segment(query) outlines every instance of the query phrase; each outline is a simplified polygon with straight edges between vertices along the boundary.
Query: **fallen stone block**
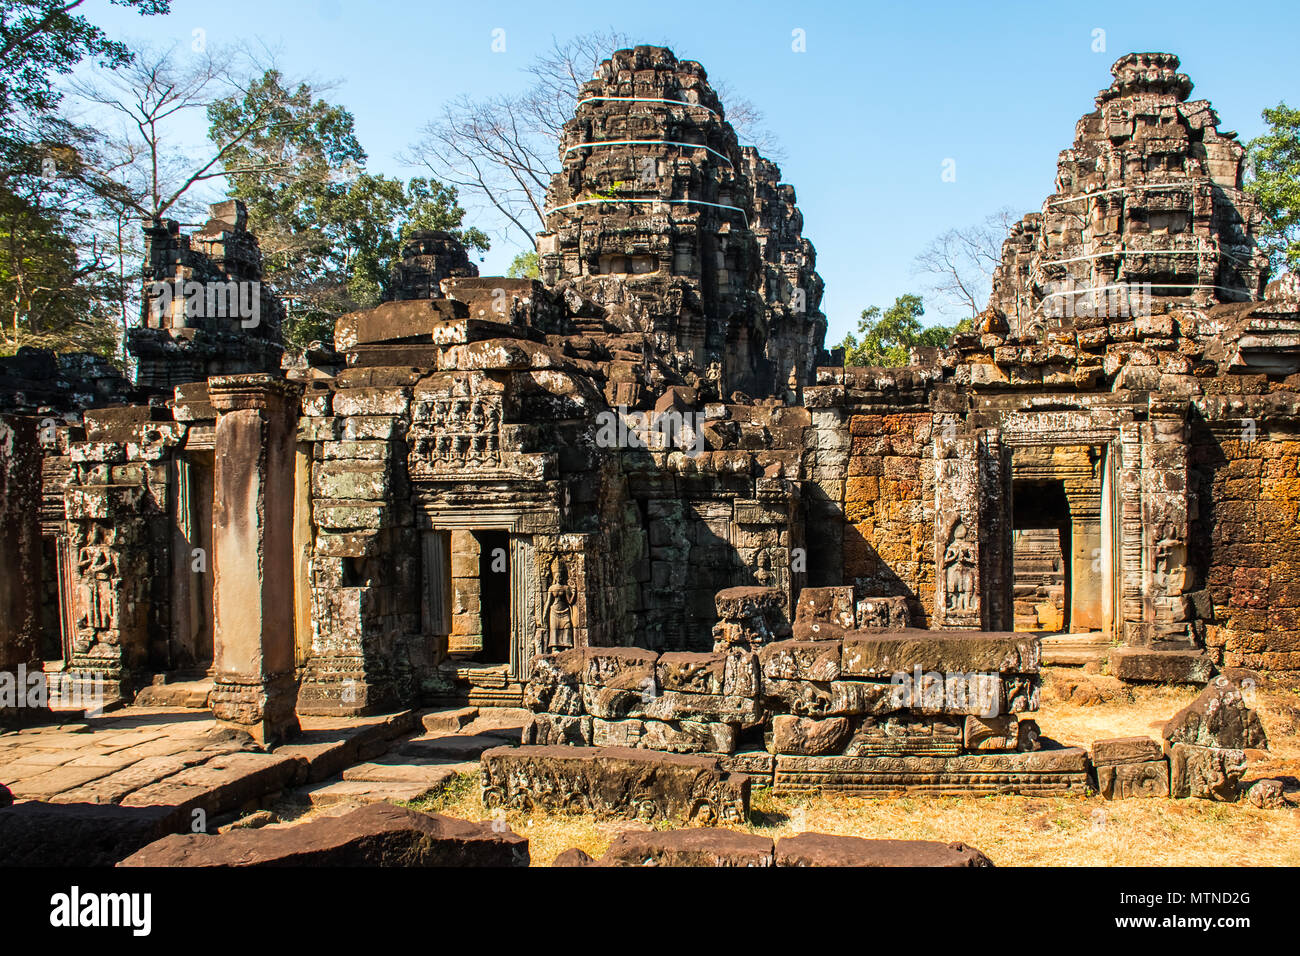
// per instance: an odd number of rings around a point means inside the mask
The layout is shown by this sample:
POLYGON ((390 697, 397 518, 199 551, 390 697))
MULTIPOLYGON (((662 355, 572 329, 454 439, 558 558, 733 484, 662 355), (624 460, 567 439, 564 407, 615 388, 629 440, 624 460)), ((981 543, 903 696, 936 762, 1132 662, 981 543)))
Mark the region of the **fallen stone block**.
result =
POLYGON ((778 867, 804 867, 821 866, 844 867, 992 867, 993 863, 983 853, 960 842, 942 843, 935 841, 889 840, 868 839, 813 833, 803 833, 778 840, 775 847, 775 862, 778 867))
POLYGON ((1190 797, 1235 803, 1240 794, 1240 782, 1246 768, 1246 757, 1242 750, 1199 747, 1182 743, 1173 743, 1170 748, 1170 794, 1176 798, 1190 797))
POLYGON ((1110 650, 1109 665, 1111 675, 1123 681, 1204 684, 1211 678, 1214 670, 1213 662, 1202 652, 1197 650, 1182 650, 1154 651, 1143 648, 1131 648, 1121 647, 1110 650))
POLYGON ((770 838, 713 828, 696 828, 666 831, 624 832, 617 836, 598 863, 603 866, 737 867, 772 867, 774 860, 774 844, 770 838))
POLYGON ((796 604, 795 623, 806 622, 822 622, 836 625, 847 630, 855 628, 855 615, 854 592, 852 586, 833 586, 831 587, 806 587, 801 590, 796 604))
POLYGON ((774 753, 798 755, 819 755, 840 753, 849 735, 850 725, 848 718, 840 717, 813 719, 789 715, 777 715, 772 719, 773 735, 772 741, 774 753))
POLYGON ((577 867, 598 866, 597 861, 580 848, 570 848, 557 855, 552 862, 551 867, 577 867))
POLYGON ((871 597, 859 599, 856 604, 855 625, 857 629, 877 628, 898 631, 910 628, 911 620, 906 598, 898 596, 890 597, 871 597))
POLYGON ((1162 746, 1155 740, 1145 737, 1128 737, 1126 738, 1112 738, 1095 741, 1092 746, 1091 758, 1094 765, 1117 765, 1135 763, 1143 763, 1164 758, 1162 746))
POLYGON ((293 826, 235 830, 219 835, 172 834, 138 851, 119 864, 125 867, 380 866, 528 866, 528 840, 495 823, 473 823, 385 804, 373 804, 350 813, 293 826))
POLYGON ((1268 749, 1267 737, 1258 713, 1243 698, 1243 684, 1222 675, 1213 680, 1194 701, 1166 722, 1162 730, 1162 737, 1168 742, 1223 749, 1268 749))
POLYGON ((681 755, 626 748, 531 747, 490 749, 481 756, 482 799, 488 810, 500 807, 523 810, 536 806, 563 811, 589 813, 602 818, 635 818, 651 824, 660 820, 679 819, 707 826, 720 822, 743 822, 748 816, 750 782, 748 776, 721 771, 716 758, 694 755, 681 755))
POLYGON ((1246 791, 1248 801, 1254 806, 1261 809, 1281 809, 1289 806, 1285 796, 1284 786, 1282 780, 1270 779, 1263 779, 1254 782, 1246 791))
POLYGON ((1170 776, 1168 763, 1162 758, 1158 760, 1096 766, 1099 794, 1107 800, 1151 797, 1168 797, 1170 792, 1170 776))
POLYGON ((1012 714, 993 717, 967 716, 964 721, 963 746, 968 751, 1004 751, 1018 749, 1019 735, 1018 719, 1012 714))

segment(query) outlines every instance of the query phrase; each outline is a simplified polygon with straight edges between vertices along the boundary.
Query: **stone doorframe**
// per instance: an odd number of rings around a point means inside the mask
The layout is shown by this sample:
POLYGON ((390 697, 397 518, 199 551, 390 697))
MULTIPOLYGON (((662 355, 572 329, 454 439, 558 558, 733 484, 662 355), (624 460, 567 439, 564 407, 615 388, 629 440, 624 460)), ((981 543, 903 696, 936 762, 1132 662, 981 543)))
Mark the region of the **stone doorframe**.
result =
MULTIPOLYGON (((1122 428, 1133 420, 1131 409, 1111 408, 1102 409, 1081 409, 1013 412, 1005 417, 1001 428, 1002 440, 1012 455, 1018 448, 1053 448, 1069 446, 1087 446, 1101 449, 1098 553, 1097 560, 1101 577, 1101 630, 1110 638, 1118 633, 1117 613, 1121 600, 1121 557, 1126 530, 1115 521, 1120 513, 1117 476, 1123 462, 1122 445, 1122 428)), ((1079 556, 1072 554, 1063 557, 1076 565, 1071 569, 1072 591, 1077 591, 1079 556)), ((1141 526, 1127 529, 1141 541, 1141 526)), ((1010 467, 1006 500, 1011 502, 1010 467)), ((1077 596, 1072 592, 1069 599, 1073 603, 1077 596)))
MULTIPOLYGON (((425 592, 422 599, 424 608, 438 607, 445 598, 441 593, 435 601, 432 588, 451 572, 449 565, 439 569, 436 575, 428 560, 442 554, 442 549, 430 545, 430 535, 455 531, 505 530, 510 536, 510 648, 509 673, 512 679, 526 681, 530 675, 532 636, 534 621, 536 571, 531 529, 525 531, 529 516, 527 511, 501 508, 447 509, 427 506, 417 511, 417 526, 421 532, 425 592)), ((431 627, 445 627, 450 616, 445 613, 428 615, 431 627)))
MULTIPOLYGON (((1129 402, 1070 409, 985 410, 980 417, 990 425, 966 438, 965 454, 979 465, 954 470, 957 487, 947 492, 955 502, 979 501, 975 524, 992 532, 978 536, 981 542, 998 540, 1007 555, 1011 550, 1009 514, 1003 515, 1011 498, 1009 457, 1016 447, 1091 445, 1103 448, 1101 502, 1101 538, 1103 585, 1103 630, 1133 646, 1177 637, 1187 630, 1185 565, 1189 533, 1187 403, 1171 402, 1152 395, 1145 407, 1129 402), (980 494, 1001 478, 1001 495, 980 494), (1137 419, 1141 411, 1147 412, 1147 421, 1137 419)), ((940 596, 944 567, 944 524, 936 520, 936 609, 941 610, 940 596)), ((1009 581, 981 580, 975 590, 984 600, 1011 587, 1009 581)), ((1011 627, 1011 621, 984 614, 984 626, 1011 627)), ((944 483, 936 479, 937 506, 944 507, 944 483)), ((984 560, 977 565, 984 572, 991 562, 984 560)))

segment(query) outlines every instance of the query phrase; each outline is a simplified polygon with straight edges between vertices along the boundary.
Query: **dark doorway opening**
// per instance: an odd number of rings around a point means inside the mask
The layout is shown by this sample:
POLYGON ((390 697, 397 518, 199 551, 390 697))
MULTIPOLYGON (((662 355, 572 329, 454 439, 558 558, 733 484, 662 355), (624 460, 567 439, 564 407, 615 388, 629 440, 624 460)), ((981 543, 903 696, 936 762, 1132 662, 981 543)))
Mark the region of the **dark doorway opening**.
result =
POLYGON ((483 530, 473 532, 479 546, 479 573, 482 638, 482 650, 478 660, 485 664, 499 664, 510 663, 510 553, 508 532, 501 530, 483 530))
POLYGON ((40 646, 39 650, 41 661, 61 661, 65 657, 60 594, 59 555, 59 541, 57 537, 45 534, 41 539, 40 595, 40 646))
POLYGON ((1016 479, 1013 484, 1013 580, 1015 629, 1019 631, 1068 631, 1070 626, 1072 575, 1070 556, 1072 552, 1072 526, 1069 502, 1062 479, 1016 479))

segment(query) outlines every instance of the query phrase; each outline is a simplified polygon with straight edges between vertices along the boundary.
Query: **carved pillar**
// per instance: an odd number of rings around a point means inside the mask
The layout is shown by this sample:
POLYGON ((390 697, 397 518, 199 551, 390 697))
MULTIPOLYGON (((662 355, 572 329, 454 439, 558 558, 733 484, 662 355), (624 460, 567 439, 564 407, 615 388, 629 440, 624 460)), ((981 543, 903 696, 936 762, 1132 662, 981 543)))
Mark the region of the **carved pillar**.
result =
POLYGON ((35 715, 27 706, 32 674, 42 674, 38 650, 41 553, 40 547, 41 455, 36 420, 0 415, 0 723, 30 718, 35 715))
POLYGON ((1188 447, 1186 437, 1187 403, 1152 398, 1147 423, 1141 426, 1143 438, 1141 488, 1143 524, 1143 562, 1145 570, 1144 616, 1148 641, 1187 640, 1190 636, 1186 591, 1189 506, 1187 491, 1188 447))
POLYGON ((210 399, 216 410, 213 558, 216 679, 210 705, 220 722, 248 732, 264 747, 297 733, 294 628, 293 506, 297 387, 266 373, 216 377, 209 380, 210 399))
POLYGON ((938 429, 935 439, 935 583, 934 626, 939 629, 977 629, 982 628, 979 439, 977 435, 960 435, 946 429, 938 429))

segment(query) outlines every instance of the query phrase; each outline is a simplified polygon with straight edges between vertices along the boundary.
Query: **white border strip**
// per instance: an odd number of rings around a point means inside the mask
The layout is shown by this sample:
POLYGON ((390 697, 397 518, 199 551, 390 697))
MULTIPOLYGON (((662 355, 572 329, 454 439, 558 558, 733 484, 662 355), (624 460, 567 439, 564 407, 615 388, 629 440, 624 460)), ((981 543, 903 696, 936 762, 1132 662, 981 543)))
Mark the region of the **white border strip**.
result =
POLYGON ((661 98, 605 96, 591 96, 578 99, 576 104, 580 107, 583 103, 602 101, 658 102, 703 109, 715 116, 719 115, 710 108, 701 104, 684 101, 661 98))
POLYGON ((749 228, 747 214, 743 208, 699 200, 683 199, 649 199, 616 198, 606 199, 581 200, 565 204, 545 210, 544 214, 548 216, 552 213, 565 209, 579 206, 618 202, 646 204, 662 203, 669 204, 692 204, 701 205, 739 212, 745 220, 745 227, 749 228))
POLYGON ((728 157, 706 145, 702 144, 673 141, 653 140, 619 140, 615 141, 601 141, 576 144, 565 149, 566 153, 573 150, 603 146, 638 145, 667 145, 691 148, 698 148, 703 149, 717 156, 734 168, 734 164, 728 157))

